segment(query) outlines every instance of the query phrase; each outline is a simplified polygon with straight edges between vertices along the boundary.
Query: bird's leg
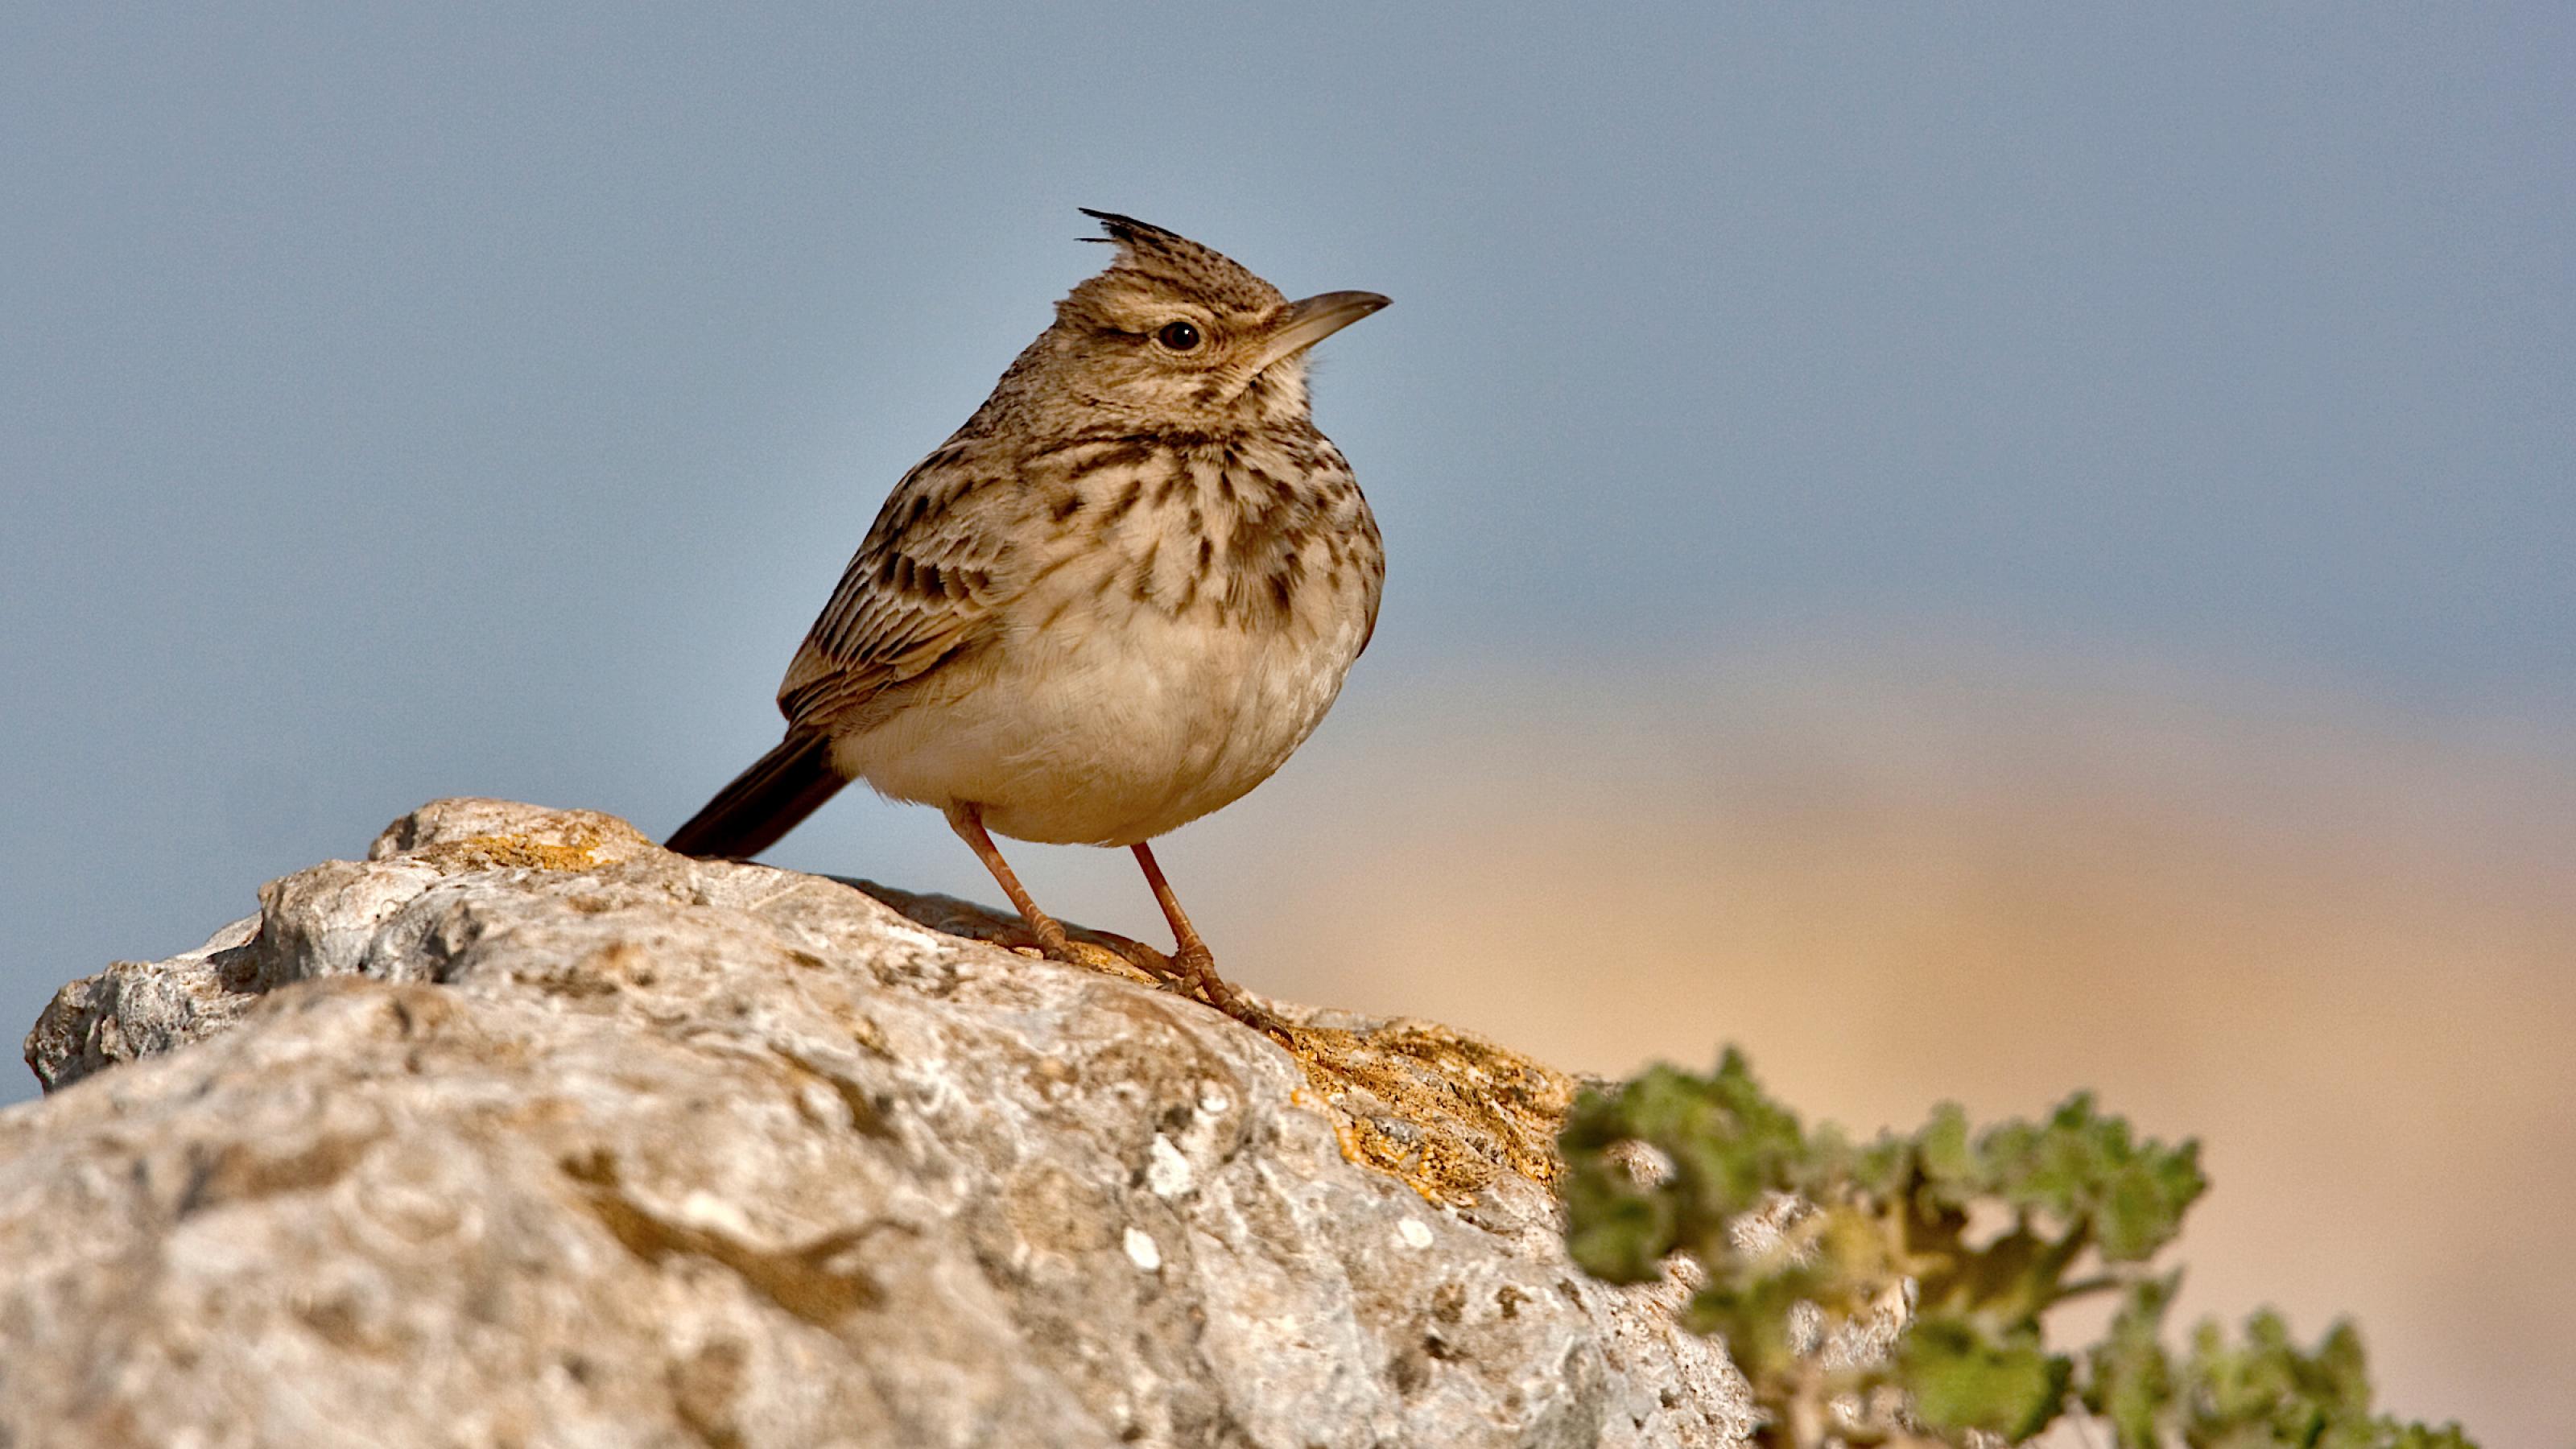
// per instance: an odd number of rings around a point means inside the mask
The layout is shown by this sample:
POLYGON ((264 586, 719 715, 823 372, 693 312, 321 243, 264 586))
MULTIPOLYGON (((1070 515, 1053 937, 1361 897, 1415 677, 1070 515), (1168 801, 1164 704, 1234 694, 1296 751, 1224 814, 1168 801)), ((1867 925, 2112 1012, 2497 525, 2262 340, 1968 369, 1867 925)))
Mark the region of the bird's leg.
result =
POLYGON ((1001 854, 981 820, 979 806, 960 801, 947 807, 945 815, 954 830, 969 846, 998 883, 1036 937, 1048 959, 1080 964, 1061 925, 1040 909, 1001 854))
POLYGON ((1131 848, 1158 903, 1174 933, 1177 949, 1171 962, 1184 988, 1224 1013, 1265 1033, 1286 1035, 1288 1025, 1252 1001, 1217 973, 1212 953, 1193 927, 1147 843, 1138 841, 1131 848))

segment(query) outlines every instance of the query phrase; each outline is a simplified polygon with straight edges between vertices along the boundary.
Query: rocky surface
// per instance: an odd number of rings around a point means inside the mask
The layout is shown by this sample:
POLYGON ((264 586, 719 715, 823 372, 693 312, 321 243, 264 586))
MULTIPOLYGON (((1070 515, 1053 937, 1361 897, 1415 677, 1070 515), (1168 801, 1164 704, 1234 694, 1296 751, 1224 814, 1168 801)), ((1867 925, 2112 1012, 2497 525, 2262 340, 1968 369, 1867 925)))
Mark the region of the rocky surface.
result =
POLYGON ((666 853, 611 817, 452 799, 397 821, 362 862, 330 861, 264 888, 260 913, 169 962, 121 965, 64 989, 28 1039, 28 1060, 55 1095, 0 1117, 0 1445, 1725 1445, 1748 1428, 1742 1382, 1712 1347, 1669 1326, 1662 1293, 1594 1284, 1568 1265, 1555 1232, 1547 1141, 1569 1086, 1560 1075, 1446 1028, 1303 1015, 1284 1044, 1130 978, 1142 948, 1096 935, 1103 971, 1016 955, 1016 925, 962 903, 666 853))

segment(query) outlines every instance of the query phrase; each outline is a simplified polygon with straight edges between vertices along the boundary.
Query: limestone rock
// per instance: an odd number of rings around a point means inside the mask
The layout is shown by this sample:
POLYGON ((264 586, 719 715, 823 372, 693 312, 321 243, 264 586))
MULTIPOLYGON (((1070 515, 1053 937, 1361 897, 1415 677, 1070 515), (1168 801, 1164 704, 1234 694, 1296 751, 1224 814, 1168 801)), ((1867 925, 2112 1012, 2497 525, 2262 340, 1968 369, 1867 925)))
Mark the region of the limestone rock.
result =
POLYGON ((1546 1181, 1562 1076, 1446 1028, 1303 1015, 1286 1046, 1149 985, 1012 952, 1015 924, 960 903, 666 853, 612 817, 452 799, 397 821, 361 862, 326 862, 263 889, 260 913, 169 962, 121 965, 64 989, 28 1038, 28 1060, 55 1095, 0 1118, 0 1445, 1727 1445, 1750 1427, 1741 1379, 1710 1344, 1672 1329, 1653 1292, 1592 1283, 1565 1260, 1546 1181))

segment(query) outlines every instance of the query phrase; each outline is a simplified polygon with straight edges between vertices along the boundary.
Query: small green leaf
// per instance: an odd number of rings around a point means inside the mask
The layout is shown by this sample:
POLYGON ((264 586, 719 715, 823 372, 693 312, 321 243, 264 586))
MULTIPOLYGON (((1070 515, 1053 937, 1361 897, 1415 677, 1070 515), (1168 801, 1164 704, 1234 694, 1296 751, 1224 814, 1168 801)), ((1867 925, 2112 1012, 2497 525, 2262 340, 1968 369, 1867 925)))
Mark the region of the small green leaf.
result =
POLYGON ((1928 1122, 1918 1135, 1916 1152, 1926 1181, 1961 1190, 1973 1190, 1980 1182, 1979 1160, 1972 1149, 1966 1114, 1958 1104, 1945 1102, 1936 1106, 1928 1122))
POLYGON ((2467 1438, 2456 1421, 2449 1422, 2437 1429, 2417 1423, 2399 1424, 2389 1420, 2381 1420, 2377 1426, 2383 1437, 2377 1442, 2386 1449, 2477 1449, 2476 1445, 2467 1438))
POLYGON ((1578 1171, 1567 1183, 1569 1256, 1590 1275, 1617 1283, 1651 1282, 1660 1275, 1659 1261, 1673 1249, 1673 1205, 1663 1195, 1643 1193, 1606 1180, 1610 1173, 1597 1167, 1578 1171))
POLYGON ((1907 1188, 1914 1170, 1915 1150, 1912 1141, 1884 1134, 1854 1155, 1849 1174, 1851 1186, 1884 1201, 1895 1201, 1907 1188))
POLYGON ((2197 1167, 2197 1142, 2187 1142, 2179 1149, 2168 1151, 2152 1143, 2136 1157, 2118 1167, 2109 1180, 2092 1217, 2095 1238, 2106 1263, 2143 1262, 2178 1235, 2185 1211, 2206 1190, 2206 1180, 2197 1167))
POLYGON ((2088 1350, 2084 1401, 2089 1410, 2110 1422, 2121 1449, 2162 1449, 2159 1421, 2174 1392, 2171 1364, 2160 1342, 2163 1318, 2181 1279, 2180 1272, 2134 1283, 2111 1323, 2104 1341, 2088 1350))
POLYGON ((1641 1134, 1668 1154, 1703 1196, 1702 1213, 1711 1218, 1730 1216, 1759 1206, 1769 1192, 1787 1190, 1794 1185, 1794 1168, 1808 1153, 1798 1118, 1763 1092, 1739 1050, 1728 1047, 1715 1076, 1696 1082, 1699 1111, 1693 1119, 1696 1133, 1664 1135, 1651 1130, 1641 1134))
POLYGON ((2035 1332, 2000 1340, 1987 1338, 1965 1317, 1945 1315, 1919 1319, 1899 1345, 1900 1382, 1913 1396, 1916 1414, 1925 1424, 1950 1435, 1974 1428, 2017 1442, 2036 1434, 2059 1413, 2074 1366, 2069 1359, 2045 1353, 2035 1332))
POLYGON ((1723 1337, 1729 1357, 1751 1381, 1777 1383, 1794 1374, 1797 1348, 1791 1334, 1792 1312, 1796 1304, 1810 1295, 1805 1275, 1793 1270, 1740 1284, 1713 1284, 1694 1295, 1683 1314, 1683 1324, 1696 1332, 1723 1337))

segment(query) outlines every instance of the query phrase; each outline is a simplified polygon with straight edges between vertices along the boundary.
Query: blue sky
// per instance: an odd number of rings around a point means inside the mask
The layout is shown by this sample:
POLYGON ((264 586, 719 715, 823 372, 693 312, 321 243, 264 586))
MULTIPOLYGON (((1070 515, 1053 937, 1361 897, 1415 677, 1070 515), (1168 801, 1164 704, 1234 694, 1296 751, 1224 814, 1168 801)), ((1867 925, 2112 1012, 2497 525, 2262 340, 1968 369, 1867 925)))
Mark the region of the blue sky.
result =
POLYGON ((1974 17, 1862 7, 803 8, 565 7, 21 9, 0 25, 1 468, 2 891, 16 943, 0 992, 12 1020, 99 960, 178 947, 246 902, 249 882, 336 851, 421 797, 465 790, 594 804, 667 825, 764 743, 780 667, 892 478, 965 415, 1060 292, 1097 263, 1074 207, 1119 207, 1203 237, 1295 291, 1366 286, 1398 302, 1327 349, 1318 406, 1379 507, 1394 563, 1371 674, 1393 708, 1430 678, 1688 668, 1748 639, 1930 641, 2320 689, 2430 714, 2552 722, 2576 699, 2576 439, 2574 19, 2555 7, 1996 7, 1974 17))
POLYGON ((463 789, 596 804, 667 825, 767 738, 776 674, 891 479, 965 415, 1063 289, 1097 263, 1075 206, 1129 209, 1225 248, 1293 291, 1367 286, 1398 300, 1324 356, 1319 409, 1379 506, 1394 564, 1372 670, 1384 701, 1443 674, 1670 670, 1754 639, 1932 640, 2319 688, 2435 715, 2554 721, 2576 697, 2575 350, 2576 22, 2563 7, 1995 7, 1974 17, 1862 7, 763 8, 559 6, 534 15, 492 7, 21 8, 0 24, 2 509, 0 883, 17 942, 0 991, 10 1017, 108 955, 164 952, 233 911, 252 879, 309 861, 429 794, 463 789))

